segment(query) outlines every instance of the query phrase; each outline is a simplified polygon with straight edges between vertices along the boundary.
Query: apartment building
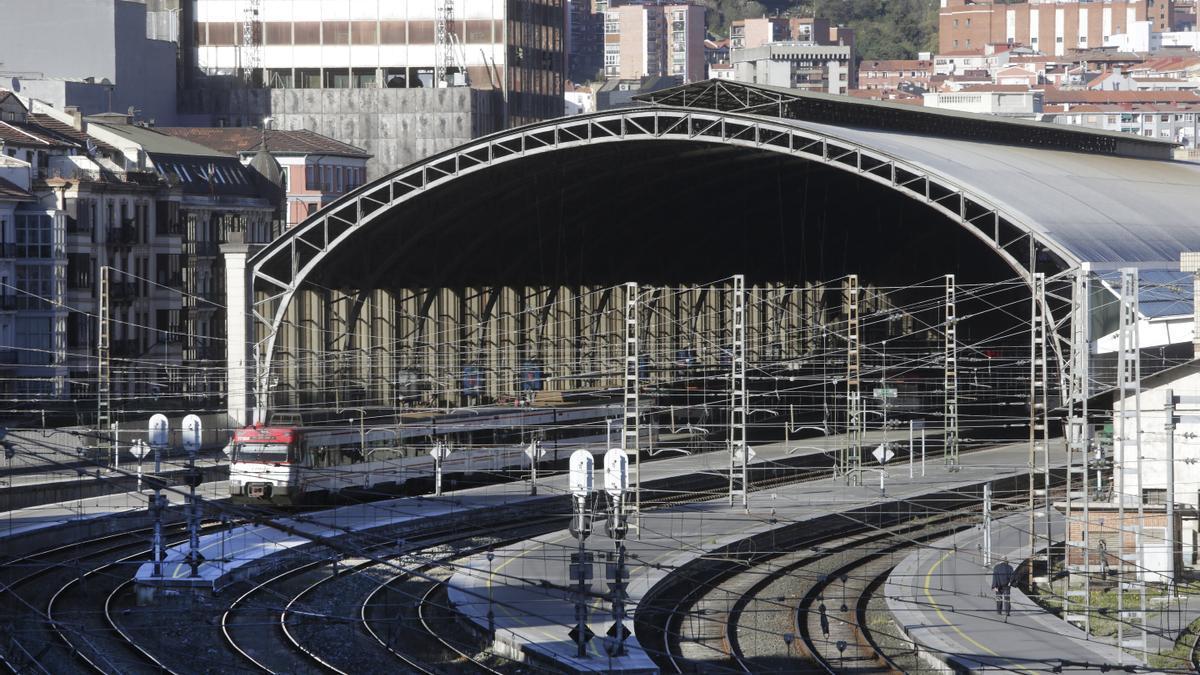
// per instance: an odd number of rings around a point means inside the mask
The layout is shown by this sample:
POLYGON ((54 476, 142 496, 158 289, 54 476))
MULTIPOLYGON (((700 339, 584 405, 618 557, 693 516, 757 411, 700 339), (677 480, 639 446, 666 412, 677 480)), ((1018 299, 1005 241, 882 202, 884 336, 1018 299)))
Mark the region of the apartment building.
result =
POLYGON ((684 83, 707 78, 707 64, 705 60, 705 10, 704 6, 685 4, 648 4, 610 6, 604 14, 604 73, 607 78, 633 80, 648 77, 679 77, 684 83))
POLYGON ((785 42, 732 51, 730 55, 736 81, 794 88, 823 93, 845 94, 854 86, 855 72, 852 67, 853 57, 852 49, 847 46, 818 45, 807 43, 785 42))
POLYGON ((202 145, 217 152, 238 157, 244 165, 249 165, 259 151, 266 150, 281 168, 283 196, 285 203, 286 228, 302 221, 320 208, 365 183, 369 154, 359 148, 308 130, 291 131, 225 127, 182 127, 168 128, 158 127, 157 131, 202 145))
POLYGON ((857 74, 857 88, 865 90, 883 90, 888 91, 904 89, 913 90, 929 90, 934 65, 932 59, 915 59, 913 60, 865 60, 859 63, 857 74))
POLYGON ((1043 120, 1054 123, 1127 133, 1176 142, 1187 148, 1197 148, 1197 133, 1200 126, 1200 98, 1197 103, 1150 103, 1123 105, 1117 104, 1084 104, 1072 106, 1055 106, 1043 115, 1043 120))
MULTIPOLYGON (((149 405, 182 397, 209 399, 224 394, 223 273, 217 245, 233 236, 266 243, 278 229, 275 205, 261 195, 260 181, 238 159, 137 125, 121 114, 85 117, 77 111, 58 111, 45 104, 0 91, 0 151, 6 167, 27 166, 28 186, 4 187, 15 207, 0 207, 1 241, 0 255, 14 254, 0 265, 0 288, 13 292, 0 306, 12 308, 8 332, 0 327, 0 354, 15 354, 17 372, 0 382, 8 393, 59 399, 96 392, 101 309, 108 311, 111 394, 130 404, 149 405), (107 268, 108 285, 101 284, 107 268)), ((0 176, 13 183, 3 168, 0 176)))
POLYGON ((1151 21, 1159 32, 1170 30, 1171 0, 1030 0, 1020 3, 962 0, 942 0, 939 12, 939 52, 946 53, 967 50, 981 50, 989 44, 1017 44, 1026 45, 1043 53, 1061 56, 1072 50, 1102 47, 1112 35, 1127 33, 1130 26, 1136 21, 1151 21))
POLYGON ((733 21, 730 27, 730 49, 740 49, 758 47, 771 43, 786 41, 792 37, 788 17, 761 17, 757 18, 742 19, 733 21))

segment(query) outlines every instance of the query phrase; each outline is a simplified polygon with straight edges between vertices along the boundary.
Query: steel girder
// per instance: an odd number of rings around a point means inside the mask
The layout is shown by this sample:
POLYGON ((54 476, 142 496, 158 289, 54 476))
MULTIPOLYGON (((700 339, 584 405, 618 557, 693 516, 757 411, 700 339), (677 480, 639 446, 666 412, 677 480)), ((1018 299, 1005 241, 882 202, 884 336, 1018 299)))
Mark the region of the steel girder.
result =
POLYGON ((829 134, 822 134, 782 121, 746 114, 663 107, 608 111, 559 119, 493 134, 431 157, 361 187, 324 208, 258 252, 250 261, 252 306, 254 320, 266 329, 266 338, 259 343, 258 383, 266 380, 271 368, 278 331, 284 322, 289 304, 310 273, 339 245, 398 205, 419 198, 422 193, 468 174, 535 155, 600 143, 662 140, 719 143, 781 153, 846 171, 889 187, 936 210, 981 240, 1023 277, 1030 281, 1040 253, 1052 256, 1051 265, 1059 275, 1081 266, 1075 256, 993 201, 939 173, 896 156, 829 134))

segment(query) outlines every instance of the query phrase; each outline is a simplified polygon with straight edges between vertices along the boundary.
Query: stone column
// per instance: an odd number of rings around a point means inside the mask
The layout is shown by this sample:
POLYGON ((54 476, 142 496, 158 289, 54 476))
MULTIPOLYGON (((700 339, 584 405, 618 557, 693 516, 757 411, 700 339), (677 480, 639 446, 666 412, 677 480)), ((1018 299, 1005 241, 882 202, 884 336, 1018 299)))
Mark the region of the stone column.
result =
POLYGON ((239 242, 221 244, 220 249, 225 261, 226 291, 227 407, 229 422, 232 428, 239 428, 250 423, 250 380, 254 371, 254 358, 252 340, 252 327, 251 300, 252 284, 248 276, 247 259, 259 246, 239 242))

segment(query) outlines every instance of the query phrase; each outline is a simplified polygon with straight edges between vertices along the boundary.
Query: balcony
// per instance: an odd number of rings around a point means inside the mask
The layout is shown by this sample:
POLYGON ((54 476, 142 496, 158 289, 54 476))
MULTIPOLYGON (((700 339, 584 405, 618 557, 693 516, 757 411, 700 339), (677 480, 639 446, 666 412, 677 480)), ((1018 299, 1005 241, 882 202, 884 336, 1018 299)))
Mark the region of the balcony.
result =
POLYGON ((2 242, 0 245, 0 259, 11 259, 16 258, 16 247, 15 243, 9 242, 2 242))
POLYGON ((113 340, 110 345, 110 356, 121 358, 129 358, 138 356, 142 353, 138 339, 124 339, 122 340, 113 340))
POLYGON ((106 244, 110 246, 128 246, 133 244, 136 239, 136 229, 131 226, 126 225, 122 226, 115 226, 107 228, 106 244))
POLYGON ((137 283, 132 281, 126 281, 122 282, 109 282, 109 293, 111 301, 116 303, 127 304, 132 302, 138 298, 138 292, 137 283))
POLYGON ((211 241, 190 241, 183 244, 183 251, 185 255, 195 257, 214 257, 218 255, 219 251, 217 242, 211 241))
POLYGON ((92 229, 89 224, 82 222, 82 219, 68 217, 66 220, 66 234, 77 234, 90 236, 92 233, 92 229))

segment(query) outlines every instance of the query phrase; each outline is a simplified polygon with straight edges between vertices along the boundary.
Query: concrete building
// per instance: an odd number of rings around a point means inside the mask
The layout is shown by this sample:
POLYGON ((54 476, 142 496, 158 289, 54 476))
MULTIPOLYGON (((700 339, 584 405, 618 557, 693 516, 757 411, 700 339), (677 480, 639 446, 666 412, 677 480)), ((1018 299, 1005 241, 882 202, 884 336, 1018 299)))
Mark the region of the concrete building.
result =
POLYGON ((942 0, 939 15, 939 51, 943 53, 971 49, 980 49, 989 44, 1017 44, 1026 45, 1046 54, 1063 55, 1072 50, 1101 47, 1111 35, 1123 33, 1136 21, 1152 21, 1158 31, 1169 30, 1171 0, 1107 0, 1103 3, 1077 0, 1031 0, 1021 3, 962 0, 942 0))
POLYGON ((570 81, 578 84, 603 79, 603 35, 603 13, 596 11, 593 0, 567 0, 567 48, 568 59, 567 76, 570 81))
POLYGON ((681 78, 685 83, 707 78, 705 55, 705 8, 699 5, 679 4, 647 4, 611 6, 604 15, 604 72, 606 77, 624 80, 668 76, 681 78))
POLYGON ((931 59, 917 59, 915 60, 873 60, 860 62, 857 72, 857 88, 867 90, 897 90, 901 89, 912 90, 916 89, 925 90, 929 89, 933 71, 933 63, 931 59))
POLYGON ((734 79, 741 82, 787 87, 810 91, 838 94, 846 94, 854 85, 853 54, 849 46, 830 46, 789 42, 770 44, 760 47, 731 51, 731 59, 734 69, 734 79))
POLYGON ((742 19, 733 21, 730 27, 730 49, 740 49, 758 47, 775 42, 787 41, 791 36, 789 21, 786 17, 763 17, 757 18, 742 19))
POLYGON ((156 131, 193 142, 218 152, 238 157, 244 165, 249 165, 260 149, 268 151, 281 167, 285 202, 285 226, 290 227, 300 222, 320 208, 366 182, 368 154, 361 149, 310 131, 284 131, 247 128, 159 127, 156 131))
POLYGON ((1043 120, 1053 123, 1127 133, 1180 143, 1185 148, 1197 148, 1198 127, 1200 123, 1200 99, 1196 103, 1138 104, 1090 104, 1053 106, 1044 113, 1043 120))
POLYGON ((135 109, 140 118, 169 123, 176 118, 176 44, 147 38, 146 4, 129 0, 73 0, 69 2, 30 2, 26 0, 0 0, 0 46, 0 74, 5 86, 23 95, 43 100, 60 109, 73 105, 86 114, 135 109))
POLYGON ((1122 52, 1152 53, 1171 48, 1182 48, 1200 52, 1200 31, 1175 31, 1161 32, 1154 29, 1154 21, 1136 21, 1129 24, 1126 32, 1107 36, 1103 46, 1114 48, 1122 52))
MULTIPOLYGON (((1182 538, 1177 544, 1182 563, 1187 566, 1200 565, 1200 522, 1197 518, 1200 495, 1196 487, 1200 482, 1200 466, 1183 459, 1195 457, 1198 447, 1196 438, 1200 428, 1192 411, 1196 409, 1195 401, 1200 400, 1200 363, 1193 361, 1144 378, 1141 385, 1140 406, 1140 424, 1134 433, 1134 417, 1127 418, 1128 429, 1125 438, 1137 432, 1139 461, 1133 460, 1130 443, 1114 432, 1113 447, 1115 468, 1110 478, 1114 493, 1114 502, 1124 496, 1127 513, 1136 508, 1138 502, 1160 508, 1168 500, 1168 461, 1173 465, 1174 501, 1182 518, 1182 538), (1168 449, 1165 408, 1169 389, 1175 401, 1176 421, 1170 436, 1173 452, 1168 449), (1125 476, 1123 482, 1118 475, 1123 466, 1125 476)), ((1155 559, 1165 556, 1164 535, 1160 530, 1151 531, 1148 526, 1146 536, 1155 544, 1147 547, 1147 556, 1155 559)), ((1126 410, 1133 410, 1134 402, 1131 397, 1126 399, 1126 410)), ((1120 410, 1120 400, 1114 395, 1113 410, 1120 410)), ((1147 563, 1151 569, 1162 569, 1166 565, 1147 563)))
POLYGON ((465 84, 473 88, 501 92, 506 125, 517 125, 561 115, 566 63, 566 6, 563 0, 513 0, 503 3, 469 0, 453 3, 453 13, 439 17, 438 2, 334 3, 303 0, 259 0, 255 16, 248 0, 196 0, 193 7, 185 4, 184 22, 193 21, 195 42, 188 55, 195 68, 208 77, 282 89, 324 89, 437 88, 448 83, 434 83, 435 68, 444 66, 451 84, 465 84), (447 32, 444 49, 439 49, 435 32, 443 19, 447 32), (248 19, 252 36, 248 45, 242 37, 248 19))
POLYGON ((965 112, 1012 117, 1022 117, 1033 118, 1043 110, 1043 92, 1029 90, 1025 85, 971 85, 956 91, 927 92, 923 96, 925 106, 965 112))

